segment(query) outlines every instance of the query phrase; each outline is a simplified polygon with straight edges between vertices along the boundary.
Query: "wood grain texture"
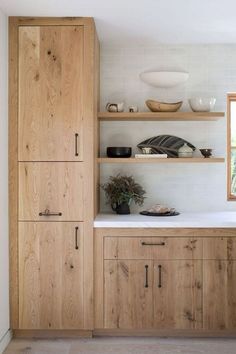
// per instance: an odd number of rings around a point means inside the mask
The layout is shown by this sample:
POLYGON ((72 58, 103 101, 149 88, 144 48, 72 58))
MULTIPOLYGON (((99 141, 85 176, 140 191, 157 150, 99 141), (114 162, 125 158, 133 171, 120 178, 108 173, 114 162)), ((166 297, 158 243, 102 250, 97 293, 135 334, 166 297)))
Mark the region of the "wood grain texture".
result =
POLYGON ((20 319, 19 328, 24 329, 38 329, 83 328, 83 323, 83 225, 80 223, 72 223, 44 222, 38 223, 26 222, 20 222, 19 227, 19 308, 20 319), (76 226, 79 228, 78 239, 78 249, 76 249, 75 230, 76 226))
POLYGON ((129 237, 105 237, 104 244, 104 259, 174 259, 202 259, 202 240, 195 238, 180 238, 154 237, 151 238, 147 237, 141 238, 137 237, 133 238, 129 237))
MULTIPOLYGON (((18 206, 22 201, 18 201, 18 196, 22 197, 18 192, 18 143, 23 144, 18 135, 19 131, 32 138, 34 132, 42 130, 41 121, 31 121, 31 117, 27 116, 32 110, 26 96, 29 96, 35 112, 39 112, 47 114, 55 111, 60 113, 60 120, 56 120, 55 132, 52 128, 52 118, 43 122, 47 125, 43 132, 48 134, 43 137, 35 136, 31 144, 35 144, 36 148, 33 153, 38 154, 38 149, 55 156, 55 161, 72 160, 66 154, 75 144, 74 138, 64 139, 74 123, 78 123, 74 116, 61 119, 61 114, 77 111, 82 114, 82 120, 78 120, 82 125, 83 136, 80 141, 78 158, 72 161, 79 161, 83 157, 83 171, 86 176, 83 185, 78 186, 80 172, 75 169, 77 179, 73 180, 65 191, 83 188, 84 196, 83 202, 80 204, 80 196, 76 203, 77 208, 82 206, 86 208, 82 216, 74 209, 71 214, 67 213, 67 220, 84 220, 84 232, 86 236, 83 245, 83 251, 85 255, 83 259, 84 296, 83 317, 83 325, 79 328, 93 329, 93 259, 90 255, 93 251, 93 222, 96 211, 94 192, 97 187, 96 164, 94 157, 96 146, 95 140, 97 132, 95 126, 97 116, 99 85, 99 44, 93 19, 78 17, 57 18, 29 17, 10 17, 10 86, 10 102, 9 106, 10 116, 10 158, 9 162, 10 188, 11 266, 11 316, 12 328, 17 329, 19 325, 18 312, 18 234, 17 230, 18 206), (22 86, 27 85, 27 79, 34 89, 30 92, 28 87, 20 92, 24 105, 18 105, 18 80, 22 86), (28 127, 22 125, 18 130, 18 113, 26 114, 29 123, 28 127), (38 94, 43 95, 49 91, 45 106, 40 105, 38 94), (58 86, 64 84, 62 92, 63 98, 58 105, 58 86), (79 83, 82 88, 82 94, 75 98, 75 93, 79 83), (45 84, 45 92, 38 90, 42 77, 45 84), (55 142, 54 135, 58 129, 59 138, 55 142), (64 156, 56 156, 60 148, 64 156), (35 72, 40 65, 41 72, 35 72), (40 139, 40 146, 36 144, 40 139), (45 57, 45 48, 48 52, 45 57), (19 45, 24 50, 19 50, 19 45), (41 145, 42 141, 46 148, 41 145), (47 48, 48 44, 52 48, 47 48), (73 94, 70 98, 71 90, 73 94), (25 109, 27 104, 29 109, 25 109)), ((47 180, 47 185, 39 184, 40 198, 36 195, 36 199, 44 198, 44 192, 46 188, 52 197, 55 190, 53 181, 47 180)), ((28 196, 27 188, 33 186, 26 183, 24 187, 28 196)), ((34 156, 26 156, 27 160, 34 161, 34 156)), ((35 177, 34 182, 39 181, 39 176, 35 177)), ((28 154, 28 147, 24 153, 28 154)), ((59 176, 54 177, 59 181, 59 176)), ((39 159, 45 159, 41 155, 39 159)), ((53 167, 55 162, 51 160, 53 167)), ((35 198, 35 191, 32 192, 35 198)))
MULTIPOLYGON (((179 335, 218 336, 235 335, 236 306, 235 264, 234 257, 235 229, 231 228, 221 229, 204 228, 164 229, 120 228, 96 228, 94 236, 95 251, 95 333, 107 335, 162 335, 179 335), (124 328, 117 326, 119 307, 119 301, 120 291, 118 287, 118 262, 144 262, 154 262, 152 287, 153 291, 152 299, 148 303, 153 309, 154 316, 149 319, 149 327, 138 328, 134 327, 124 328), (167 239, 169 249, 164 252, 165 259, 159 259, 160 252, 140 249, 140 240, 147 241, 159 240, 163 241, 167 239), (105 327, 105 315, 106 311, 105 290, 109 301, 109 311, 106 315, 111 324, 111 328, 105 327), (189 246, 189 240, 197 239, 196 249, 190 251, 182 246, 189 246), (158 264, 162 266, 162 277, 163 287, 158 288, 159 274, 158 264), (118 259, 122 257, 136 257, 136 253, 142 259, 118 259), (116 288, 111 296, 108 289, 116 288), (108 264, 106 275, 103 266, 108 264), (110 285, 103 285, 107 278, 110 285), (172 246, 177 243, 176 251, 172 246), (199 259, 194 258, 198 254, 199 259)), ((127 309, 127 316, 131 316, 131 312, 127 309)))
POLYGON ((79 161, 83 160, 83 45, 83 26, 25 26, 19 28, 19 152, 19 161, 79 161), (78 156, 76 156, 76 143, 78 144, 77 148, 78 156))
POLYGON ((203 315, 204 313, 203 322, 203 328, 209 330, 229 330, 236 329, 236 280, 235 276, 236 272, 236 261, 214 260, 205 260, 203 263, 203 315))
POLYGON ((21 162, 19 165, 19 220, 24 221, 83 221, 84 194, 83 183, 84 178, 83 163, 61 162, 21 162), (61 212, 62 216, 39 216, 39 213, 45 211, 47 208, 51 212, 61 212))
POLYGON ((109 112, 98 112, 98 118, 102 121, 212 121, 217 120, 224 117, 224 112, 193 112, 173 112, 169 113, 165 112, 138 112, 134 113, 124 112, 113 113, 109 112))
POLYGON ((97 85, 98 73, 96 72, 98 65, 97 61, 98 59, 98 46, 95 45, 96 38, 96 30, 94 24, 89 23, 84 25, 84 80, 83 84, 84 100, 83 113, 84 111, 84 121, 86 124, 84 131, 84 169, 86 177, 84 181, 84 190, 86 194, 86 198, 84 198, 84 232, 86 236, 84 240, 84 266, 84 329, 94 329, 94 291, 93 286, 94 280, 93 265, 93 222, 95 215, 95 209, 96 197, 94 193, 94 186, 97 180, 95 168, 94 153, 96 148, 95 137, 96 132, 95 127, 95 123, 97 116, 97 108, 98 94, 97 85))
POLYGON ((18 38, 18 33, 15 19, 10 18, 9 23, 9 109, 9 147, 8 145, 9 153, 9 234, 10 266, 10 320, 11 328, 18 328, 19 319, 18 316, 18 226, 17 222, 18 218, 18 139, 18 90, 17 92, 18 85, 17 62, 17 56, 18 48, 17 44, 18 38))
POLYGON ((220 237, 222 238, 216 237, 218 238, 204 238, 203 241, 203 259, 228 260, 236 260, 236 238, 230 237, 220 237))
POLYGON ((104 263, 104 328, 148 328, 152 327, 153 312, 152 299, 152 291, 153 265, 152 261, 142 261, 126 260, 120 261, 106 260, 104 263), (146 279, 146 266, 148 266, 148 287, 145 287, 146 279))
POLYGON ((157 260, 154 264, 153 302, 154 312, 154 323, 152 327, 162 329, 166 328, 171 329, 202 329, 202 261, 178 260, 161 261, 157 260))
POLYGON ((145 158, 137 158, 133 157, 127 158, 114 158, 104 157, 100 157, 97 159, 98 163, 109 163, 116 164, 123 163, 127 164, 144 163, 150 163, 148 164, 157 163, 203 163, 207 164, 216 163, 223 163, 226 159, 218 157, 204 158, 200 157, 184 158, 149 158, 151 159, 145 158))

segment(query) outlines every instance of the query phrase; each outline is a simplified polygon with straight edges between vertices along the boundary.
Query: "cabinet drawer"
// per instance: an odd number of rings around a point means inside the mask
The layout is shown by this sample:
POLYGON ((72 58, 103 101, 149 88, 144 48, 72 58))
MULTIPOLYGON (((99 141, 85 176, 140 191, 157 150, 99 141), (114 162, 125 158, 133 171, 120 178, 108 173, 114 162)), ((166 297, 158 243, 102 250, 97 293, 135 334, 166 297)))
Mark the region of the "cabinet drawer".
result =
POLYGON ((204 238, 203 245, 203 258, 206 259, 212 259, 219 260, 217 259, 226 260, 236 260, 236 238, 234 237, 216 237, 212 238, 204 238))
POLYGON ((35 163, 29 162, 23 162, 19 164, 19 221, 83 221, 83 163, 63 162, 39 162, 35 163))
POLYGON ((188 238, 180 237, 176 238, 160 237, 105 237, 104 244, 104 259, 174 259, 202 259, 202 239, 196 238, 188 238))

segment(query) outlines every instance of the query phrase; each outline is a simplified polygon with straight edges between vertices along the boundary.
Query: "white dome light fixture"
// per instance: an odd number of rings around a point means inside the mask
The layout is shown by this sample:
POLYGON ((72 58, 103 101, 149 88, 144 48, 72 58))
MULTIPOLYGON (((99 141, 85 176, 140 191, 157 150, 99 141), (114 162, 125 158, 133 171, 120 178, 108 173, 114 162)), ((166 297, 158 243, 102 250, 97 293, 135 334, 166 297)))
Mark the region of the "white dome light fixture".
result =
POLYGON ((144 72, 140 74, 140 79, 144 82, 154 87, 167 88, 173 87, 183 83, 187 81, 189 77, 189 73, 185 72, 169 71, 154 71, 150 72, 144 72))

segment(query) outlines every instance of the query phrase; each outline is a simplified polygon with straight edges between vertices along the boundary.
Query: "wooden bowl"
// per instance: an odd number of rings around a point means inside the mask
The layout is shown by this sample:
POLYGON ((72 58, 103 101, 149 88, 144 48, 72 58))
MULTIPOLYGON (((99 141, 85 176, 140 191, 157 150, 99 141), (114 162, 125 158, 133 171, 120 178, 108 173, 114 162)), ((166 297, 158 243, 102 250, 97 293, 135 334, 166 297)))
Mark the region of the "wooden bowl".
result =
POLYGON ((175 112, 179 110, 183 102, 183 101, 178 102, 174 103, 170 103, 160 102, 153 100, 148 100, 145 102, 148 108, 153 112, 175 112))

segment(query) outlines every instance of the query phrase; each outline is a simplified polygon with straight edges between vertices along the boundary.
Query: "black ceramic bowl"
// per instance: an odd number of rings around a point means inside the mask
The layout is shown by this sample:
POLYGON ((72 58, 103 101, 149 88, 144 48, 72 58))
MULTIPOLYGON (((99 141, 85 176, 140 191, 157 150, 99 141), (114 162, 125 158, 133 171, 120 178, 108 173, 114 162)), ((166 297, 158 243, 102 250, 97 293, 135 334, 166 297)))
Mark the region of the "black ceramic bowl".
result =
POLYGON ((206 158, 208 158, 212 156, 212 149, 208 148, 209 149, 199 149, 202 155, 206 158))
POLYGON ((131 157, 132 152, 132 148, 130 147, 107 147, 107 156, 113 158, 127 158, 131 157))

